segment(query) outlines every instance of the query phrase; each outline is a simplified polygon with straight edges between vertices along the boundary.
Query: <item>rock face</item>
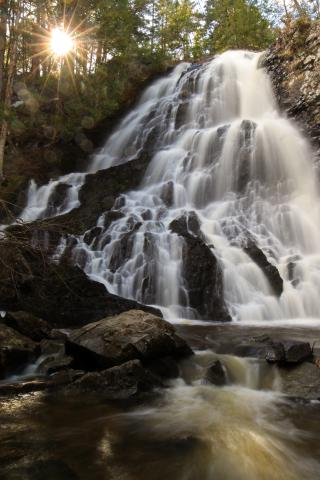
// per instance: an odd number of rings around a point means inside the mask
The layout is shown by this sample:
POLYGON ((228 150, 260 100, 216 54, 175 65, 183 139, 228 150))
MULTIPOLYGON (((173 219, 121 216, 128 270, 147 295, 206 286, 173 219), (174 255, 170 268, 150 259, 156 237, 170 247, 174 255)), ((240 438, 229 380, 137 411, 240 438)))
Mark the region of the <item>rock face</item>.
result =
POLYGON ((320 44, 320 21, 311 22, 307 19, 301 19, 286 26, 285 31, 268 51, 263 63, 271 75, 275 91, 280 107, 286 111, 288 115, 296 120, 307 134, 320 155, 320 56, 319 52, 320 44))
POLYGON ((276 295, 279 296, 283 293, 283 280, 281 277, 277 268, 269 262, 266 256, 262 250, 253 242, 249 241, 243 248, 245 252, 259 267, 263 272, 268 280, 271 287, 276 295))
POLYGON ((145 366, 160 358, 170 356, 176 358, 192 354, 191 350, 185 342, 175 334, 174 328, 164 320, 149 313, 136 310, 132 310, 114 317, 106 318, 97 322, 92 323, 72 332, 67 343, 67 353, 75 358, 78 368, 84 368, 93 370, 106 369, 136 359, 140 360, 145 366))
POLYGON ((22 335, 6 325, 0 325, 0 379, 16 371, 16 369, 20 368, 35 357, 36 347, 36 343, 30 339, 22 335))
MULTIPOLYGON (((112 208, 117 198, 128 191, 137 188, 140 184, 143 178, 150 159, 148 152, 144 151, 139 157, 123 164, 108 168, 86 176, 84 185, 80 189, 79 196, 80 206, 66 214, 55 217, 46 221, 49 232, 55 225, 61 225, 60 231, 64 227, 67 233, 79 235, 96 226, 98 217, 112 208)), ((54 230, 53 233, 53 240, 55 240, 54 230)), ((38 222, 34 222, 35 228, 38 222)))
POLYGON ((194 212, 189 212, 171 222, 170 227, 171 231, 184 238, 183 255, 183 276, 189 299, 189 306, 198 312, 199 318, 206 320, 223 321, 230 321, 231 319, 224 301, 223 288, 223 278, 221 268, 214 254, 213 249, 206 244, 201 233, 200 228, 199 220, 194 212))
POLYGON ((52 326, 61 327, 80 326, 86 323, 103 318, 108 315, 116 315, 124 311, 137 308, 151 312, 161 316, 159 311, 150 307, 146 307, 134 301, 123 299, 108 292, 103 285, 97 282, 90 280, 80 268, 72 266, 65 262, 58 265, 54 263, 48 263, 39 252, 30 248, 19 248, 12 247, 0 250, 0 256, 4 256, 7 268, 3 268, 0 273, 0 309, 8 311, 23 310, 44 319, 52 326))

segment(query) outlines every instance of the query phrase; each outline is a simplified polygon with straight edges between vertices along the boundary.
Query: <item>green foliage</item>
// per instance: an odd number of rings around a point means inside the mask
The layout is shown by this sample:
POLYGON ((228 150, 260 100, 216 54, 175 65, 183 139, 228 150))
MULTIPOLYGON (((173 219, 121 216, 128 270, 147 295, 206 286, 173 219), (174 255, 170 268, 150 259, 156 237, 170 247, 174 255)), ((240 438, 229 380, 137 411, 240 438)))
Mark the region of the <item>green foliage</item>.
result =
POLYGON ((258 7, 258 5, 255 1, 241 0, 208 0, 207 4, 206 17, 207 26, 209 33, 207 43, 210 53, 220 52, 229 49, 244 49, 261 50, 267 47, 274 38, 274 34, 269 22, 262 14, 258 7))
POLYGON ((0 68, 7 76, 10 66, 13 37, 19 32, 18 47, 12 96, 5 112, 1 105, 1 91, 0 96, 0 121, 5 119, 8 123, 10 141, 16 145, 28 143, 28 139, 34 139, 41 145, 51 145, 61 141, 74 142, 86 151, 90 151, 90 144, 85 135, 104 119, 111 116, 132 102, 145 80, 166 70, 167 66, 182 60, 194 61, 230 48, 263 49, 273 40, 273 24, 279 13, 271 0, 208 0, 201 2, 194 0, 27 0, 22 2, 6 0, 10 14, 2 26, 7 35, 0 42, 0 68), (65 59, 56 58, 48 48, 51 28, 61 24, 76 37, 75 51, 65 59), (5 46, 3 59, 1 55, 1 45, 5 46))

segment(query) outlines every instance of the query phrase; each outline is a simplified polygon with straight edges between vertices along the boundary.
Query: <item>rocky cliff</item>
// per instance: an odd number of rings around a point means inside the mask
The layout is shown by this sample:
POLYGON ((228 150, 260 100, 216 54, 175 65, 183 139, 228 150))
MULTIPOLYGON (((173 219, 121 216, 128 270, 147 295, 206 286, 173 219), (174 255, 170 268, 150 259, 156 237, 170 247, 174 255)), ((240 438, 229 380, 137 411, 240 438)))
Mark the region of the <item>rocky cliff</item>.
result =
POLYGON ((280 107, 292 118, 297 121, 301 128, 311 140, 320 159, 320 21, 312 22, 307 19, 299 19, 298 21, 289 23, 277 40, 267 51, 264 63, 272 77, 274 88, 280 107))

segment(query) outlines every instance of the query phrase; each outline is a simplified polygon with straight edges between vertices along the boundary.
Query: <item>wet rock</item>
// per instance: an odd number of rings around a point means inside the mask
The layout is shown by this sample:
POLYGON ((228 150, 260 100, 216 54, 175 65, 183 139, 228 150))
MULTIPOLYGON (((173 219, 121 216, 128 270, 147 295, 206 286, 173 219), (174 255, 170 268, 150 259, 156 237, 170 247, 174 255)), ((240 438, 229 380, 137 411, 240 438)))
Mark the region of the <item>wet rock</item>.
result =
POLYGON ((41 340, 50 336, 51 328, 49 324, 45 321, 28 312, 20 311, 15 312, 8 312, 2 320, 3 323, 12 328, 23 335, 37 342, 41 340))
POLYGON ((128 300, 109 293, 103 285, 88 278, 82 270, 65 262, 58 264, 48 262, 40 253, 29 248, 23 249, 17 249, 13 248, 0 249, 0 255, 6 256, 6 264, 9 268, 3 268, 0 272, 0 309, 6 311, 23 310, 44 319, 53 327, 66 327, 79 326, 105 317, 109 315, 116 315, 124 311, 138 308, 161 316, 161 312, 151 307, 144 306, 132 300, 128 300))
POLYGON ((286 341, 282 343, 274 343, 267 347, 266 356, 266 360, 271 363, 276 363, 284 365, 300 363, 311 358, 312 356, 312 351, 309 343, 305 342, 286 341))
POLYGON ((193 236, 197 236, 202 237, 200 226, 200 222, 197 215, 194 211, 190 211, 192 212, 187 212, 183 215, 172 221, 169 226, 170 230, 175 233, 179 235, 184 237, 193 236))
POLYGON ((285 361, 285 351, 284 347, 282 343, 275 343, 273 344, 268 346, 267 348, 265 357, 267 362, 272 363, 280 363, 285 361))
POLYGON ((284 345, 285 347, 285 359, 287 363, 299 363, 312 357, 312 351, 309 343, 303 342, 289 342, 284 345))
MULTIPOLYGON (((139 157, 128 162, 105 170, 101 170, 93 174, 87 174, 85 182, 79 193, 80 206, 67 214, 56 218, 55 221, 59 223, 67 223, 69 233, 73 233, 80 234, 92 227, 96 225, 98 218, 102 212, 111 210, 115 204, 116 200, 121 194, 138 187, 142 180, 150 159, 149 155, 144 151, 139 157)), ((112 216, 111 213, 106 216, 106 222, 112 221, 112 216)), ((119 219, 119 213, 116 214, 119 219)))
POLYGON ((227 381, 225 370, 222 364, 219 360, 216 360, 207 370, 205 375, 205 379, 204 379, 206 383, 210 383, 214 385, 221 386, 226 385, 227 381))
POLYGON ((262 270, 274 292, 278 296, 282 295, 283 290, 283 280, 281 277, 277 268, 269 262, 266 256, 263 252, 254 242, 249 240, 247 244, 243 246, 243 249, 247 254, 259 267, 262 270))
POLYGON ((37 373, 48 375, 63 370, 67 370, 73 368, 74 361, 72 357, 63 355, 64 356, 57 355, 53 355, 45 358, 38 366, 37 373))
POLYGON ((280 368, 279 370, 282 386, 282 391, 288 395, 296 397, 301 397, 307 399, 320 399, 320 369, 315 365, 306 361, 304 363, 286 368, 280 368))
POLYGON ((58 184, 52 193, 49 200, 47 209, 45 210, 44 215, 45 217, 50 216, 51 216, 57 213, 58 208, 62 206, 67 196, 68 191, 71 187, 71 185, 62 183, 58 184))
POLYGON ((67 343, 67 354, 74 357, 79 368, 90 370, 103 369, 121 364, 130 360, 139 359, 146 365, 160 358, 170 356, 177 358, 193 353, 184 340, 177 336, 172 325, 160 318, 147 312, 132 310, 113 317, 109 317, 94 323, 89 324, 71 333, 67 343))
POLYGON ((106 398, 110 400, 126 400, 137 396, 142 393, 149 392, 156 387, 160 387, 161 383, 160 379, 145 368, 139 360, 131 360, 121 365, 99 372, 88 373, 74 382, 70 388, 88 392, 99 392, 106 398))
POLYGON ((122 235, 122 236, 115 246, 110 261, 109 265, 109 269, 114 272, 124 264, 124 263, 131 258, 135 239, 135 234, 140 228, 142 224, 141 222, 135 222, 131 227, 129 231, 122 235))
POLYGON ((23 365, 33 360, 37 347, 35 342, 9 327, 5 325, 0 325, 0 379, 14 372, 23 365))
POLYGON ((184 125, 185 123, 188 110, 189 104, 187 101, 183 101, 185 102, 182 102, 178 105, 175 118, 175 129, 178 129, 184 125))
POLYGON ((44 355, 58 355, 63 356, 65 353, 65 340, 42 340, 40 344, 41 354, 44 355))
POLYGON ((171 180, 163 185, 160 197, 163 202, 168 208, 172 206, 173 205, 174 195, 174 184, 171 180))
POLYGON ((46 390, 49 384, 47 380, 43 379, 35 379, 33 380, 24 381, 20 382, 4 383, 0 384, 0 397, 7 396, 11 396, 28 393, 46 390))
POLYGON ((184 239, 183 252, 183 263, 182 272, 188 297, 188 305, 198 313, 199 318, 204 320, 225 321, 230 321, 231 319, 224 301, 223 286, 223 277, 221 267, 212 250, 205 242, 202 237, 199 220, 194 212, 187 213, 171 222, 169 228, 184 239))
POLYGON ((156 375, 161 378, 177 378, 179 375, 179 369, 178 365, 176 361, 173 357, 169 356, 155 360, 148 367, 150 371, 156 375))
POLYGON ((250 162, 252 147, 252 138, 254 134, 257 124, 249 120, 243 120, 241 123, 240 137, 239 141, 240 143, 239 148, 238 171, 237 182, 235 186, 237 192, 244 192, 246 189, 250 180, 250 162))
POLYGON ((102 227, 95 227, 86 232, 83 239, 83 240, 87 245, 91 245, 95 238, 100 235, 102 231, 102 227))
POLYGON ((66 331, 61 330, 53 328, 50 333, 49 338, 53 340, 62 341, 64 342, 67 338, 68 336, 66 332, 66 331))

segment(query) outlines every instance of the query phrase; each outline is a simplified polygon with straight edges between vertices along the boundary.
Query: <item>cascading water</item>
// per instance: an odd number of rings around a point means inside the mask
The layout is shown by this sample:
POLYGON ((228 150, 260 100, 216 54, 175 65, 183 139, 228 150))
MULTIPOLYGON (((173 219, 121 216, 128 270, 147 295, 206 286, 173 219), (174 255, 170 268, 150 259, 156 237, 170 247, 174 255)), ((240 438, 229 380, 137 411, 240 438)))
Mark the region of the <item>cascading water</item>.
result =
MULTIPOLYGON (((167 318, 198 318, 197 312, 191 307, 182 266, 184 239, 170 231, 170 223, 185 212, 196 212, 206 243, 213 246, 223 270, 225 300, 234 319, 245 321, 315 317, 319 317, 320 269, 320 225, 318 189, 313 168, 313 157, 308 145, 295 126, 278 113, 269 77, 259 65, 260 54, 236 51, 228 52, 197 68, 184 64, 177 67, 171 75, 148 88, 136 108, 124 120, 92 161, 91 172, 126 162, 138 157, 142 151, 153 152, 141 188, 123 195, 114 203, 112 220, 103 211, 99 219, 97 233, 88 247, 82 236, 73 251, 73 258, 91 277, 104 283, 111 292, 146 303, 159 305, 167 318), (262 270, 242 249, 249 240, 264 252, 270 263, 277 267, 284 281, 283 294, 277 298, 262 270)), ((46 204, 35 217, 48 215, 51 185, 35 189, 22 216, 27 219, 34 218, 31 202, 46 204)), ((85 176, 80 174, 71 188, 73 201, 65 201, 60 211, 68 211, 77 205, 77 194, 85 176)))

